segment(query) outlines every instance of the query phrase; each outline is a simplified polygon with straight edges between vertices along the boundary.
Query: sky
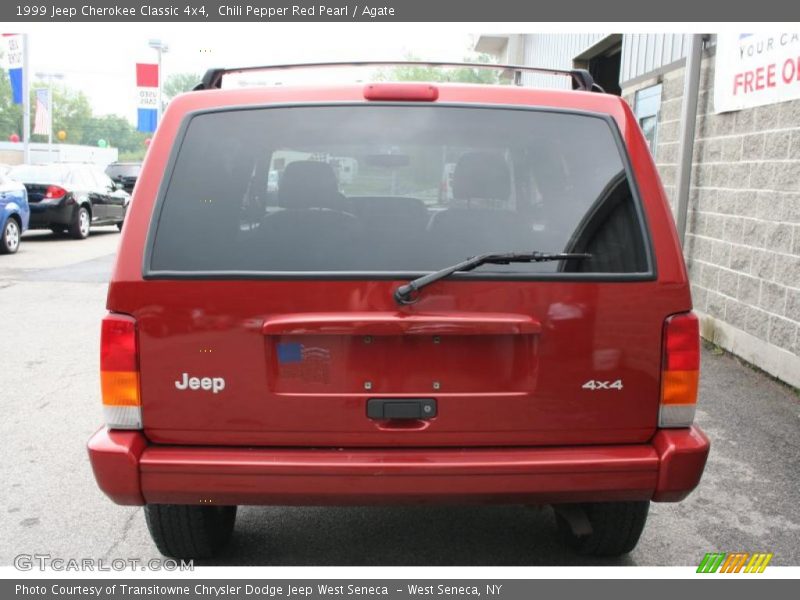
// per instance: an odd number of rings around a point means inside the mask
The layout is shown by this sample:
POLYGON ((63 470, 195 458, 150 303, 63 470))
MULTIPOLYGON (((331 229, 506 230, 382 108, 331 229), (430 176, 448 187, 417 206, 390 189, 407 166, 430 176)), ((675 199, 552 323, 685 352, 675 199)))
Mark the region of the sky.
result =
MULTIPOLYGON (((149 39, 160 39, 168 44, 169 50, 163 57, 164 76, 184 72, 203 73, 208 67, 284 63, 359 60, 403 60, 409 53, 422 59, 460 61, 467 55, 477 37, 464 28, 386 28, 373 24, 345 24, 337 26, 322 23, 182 24, 69 24, 69 36, 58 30, 64 24, 50 24, 16 30, 29 36, 31 73, 53 72, 62 74, 64 85, 83 91, 89 98, 97 115, 115 113, 134 121, 136 113, 135 62, 156 62, 156 51, 148 47, 149 39)), ((360 77, 353 71, 328 71, 290 75, 285 72, 271 76, 247 75, 251 83, 275 83, 275 79, 285 83, 309 81, 310 76, 331 80, 343 76, 352 81, 360 77)), ((44 81, 33 76, 31 88, 44 81)))
MULTIPOLYGON (((170 46, 163 60, 164 75, 185 72, 203 73, 208 67, 307 62, 370 60, 402 60, 411 54, 421 59, 461 61, 466 56, 480 33, 505 33, 617 31, 622 33, 741 30, 742 24, 664 23, 422 23, 260 23, 67 23, 3 24, 3 28, 14 27, 9 31, 29 34, 31 72, 62 72, 66 85, 83 91, 90 99, 96 114, 119 114, 134 122, 136 113, 135 62, 156 62, 156 52, 148 47, 149 39, 161 39, 170 46)), ((289 75, 284 71, 275 76, 285 83, 335 80, 343 75, 341 71, 322 70, 314 72, 302 71, 289 75)), ((750 29, 774 30, 780 24, 747 24, 750 29)), ((247 74, 248 79, 274 83, 275 79, 247 74)), ((356 80, 363 70, 344 73, 349 81, 356 80)), ((32 77, 31 87, 43 81, 32 77)))

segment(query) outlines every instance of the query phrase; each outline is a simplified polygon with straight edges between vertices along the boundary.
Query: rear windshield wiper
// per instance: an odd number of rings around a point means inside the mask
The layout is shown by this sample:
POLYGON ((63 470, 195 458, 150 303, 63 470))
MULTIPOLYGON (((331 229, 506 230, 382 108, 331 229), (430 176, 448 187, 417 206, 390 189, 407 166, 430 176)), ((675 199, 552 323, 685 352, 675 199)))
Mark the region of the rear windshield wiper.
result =
POLYGON ((398 287, 394 293, 395 300, 400 304, 411 304, 417 301, 417 293, 424 287, 458 272, 470 271, 484 264, 501 264, 558 261, 589 259, 593 255, 586 253, 556 253, 529 252, 525 253, 489 253, 476 256, 454 265, 418 278, 398 287))

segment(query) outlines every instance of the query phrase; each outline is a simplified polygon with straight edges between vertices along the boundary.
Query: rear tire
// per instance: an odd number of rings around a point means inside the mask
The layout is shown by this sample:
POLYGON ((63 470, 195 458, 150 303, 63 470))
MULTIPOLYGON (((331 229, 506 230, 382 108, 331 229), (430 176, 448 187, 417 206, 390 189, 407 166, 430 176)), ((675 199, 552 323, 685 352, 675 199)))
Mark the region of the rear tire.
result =
POLYGON ((602 557, 620 556, 633 550, 637 543, 645 525, 649 508, 649 501, 637 502, 610 502, 588 503, 579 505, 585 512, 592 527, 592 533, 584 536, 575 536, 565 518, 556 513, 558 527, 562 537, 569 546, 580 555, 602 557))
POLYGON ((12 254, 16 253, 20 245, 21 229, 15 217, 9 217, 3 227, 0 237, 0 254, 12 254))
POLYGON ((165 505, 151 504, 144 507, 146 521, 150 534, 159 551, 165 556, 188 559, 199 558, 209 558, 215 555, 226 545, 233 531, 237 506, 215 506, 165 505))
POLYGON ((80 206, 77 211, 73 220, 69 227, 69 234, 74 239, 86 239, 89 235, 91 224, 91 215, 88 209, 84 206, 80 206))

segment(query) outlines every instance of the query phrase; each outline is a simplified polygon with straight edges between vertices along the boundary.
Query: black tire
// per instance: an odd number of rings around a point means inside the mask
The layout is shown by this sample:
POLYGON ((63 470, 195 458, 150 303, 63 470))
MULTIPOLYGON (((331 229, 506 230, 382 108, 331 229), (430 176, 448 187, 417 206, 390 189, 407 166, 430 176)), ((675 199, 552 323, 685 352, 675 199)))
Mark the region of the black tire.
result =
POLYGON ((16 253, 20 246, 21 228, 19 223, 15 217, 9 217, 3 227, 2 232, 0 235, 0 254, 12 254, 16 253))
POLYGON ((620 556, 633 550, 639 539, 645 525, 649 508, 649 501, 637 502, 611 502, 589 503, 579 505, 585 512, 592 527, 592 533, 584 536, 575 536, 565 519, 556 512, 559 531, 567 544, 580 555, 602 557, 620 556))
POLYGON ((226 545, 234 529, 237 507, 229 506, 157 505, 159 504, 145 505, 145 517, 149 532, 158 549, 163 555, 175 558, 209 558, 215 555, 226 545))
POLYGON ((68 229, 70 236, 74 239, 86 239, 89 235, 91 224, 91 212, 84 206, 80 206, 76 212, 73 220, 68 229))
POLYGON ((121 231, 123 227, 123 222, 120 222, 116 224, 116 226, 120 232, 122 232, 121 231))

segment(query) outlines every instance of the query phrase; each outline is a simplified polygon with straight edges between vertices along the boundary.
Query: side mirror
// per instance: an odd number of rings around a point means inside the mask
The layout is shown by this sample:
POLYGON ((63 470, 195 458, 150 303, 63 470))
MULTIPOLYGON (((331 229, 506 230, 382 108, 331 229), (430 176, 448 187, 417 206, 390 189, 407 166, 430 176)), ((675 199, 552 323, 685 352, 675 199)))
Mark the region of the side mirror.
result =
POLYGON ((122 183, 120 182, 114 182, 114 190, 122 190, 124 187, 122 183))

